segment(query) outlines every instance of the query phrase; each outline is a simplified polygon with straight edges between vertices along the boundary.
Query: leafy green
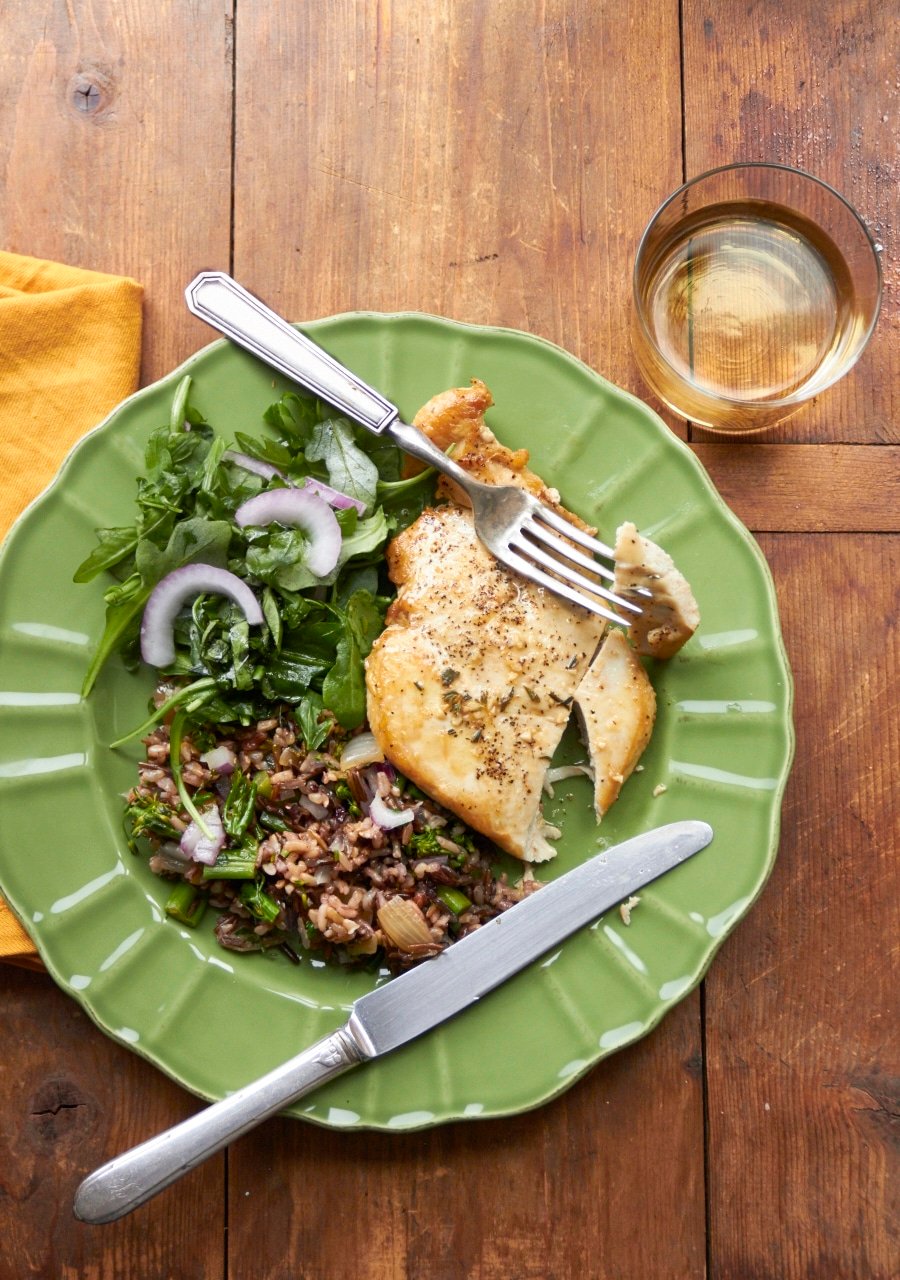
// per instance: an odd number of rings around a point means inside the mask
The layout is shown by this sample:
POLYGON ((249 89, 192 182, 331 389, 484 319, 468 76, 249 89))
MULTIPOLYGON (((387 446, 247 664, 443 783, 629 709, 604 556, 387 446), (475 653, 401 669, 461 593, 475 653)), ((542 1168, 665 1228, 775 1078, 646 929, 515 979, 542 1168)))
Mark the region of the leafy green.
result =
POLYGON ((165 547, 161 548, 149 538, 141 539, 136 546, 135 565, 143 583, 155 583, 175 569, 191 563, 204 563, 225 567, 232 530, 230 523, 223 520, 210 520, 196 515, 175 525, 165 547))
POLYGON ((343 536, 336 567, 325 578, 314 575, 306 565, 307 537, 301 530, 280 526, 242 528, 235 525, 235 511, 247 499, 286 482, 278 476, 267 481, 226 458, 226 444, 190 403, 190 377, 176 388, 169 420, 150 434, 137 487, 134 523, 97 531, 97 544, 76 569, 75 581, 87 582, 108 571, 105 626, 83 683, 86 696, 111 654, 118 652, 128 667, 136 666, 138 633, 144 605, 156 584, 174 570, 190 563, 208 563, 238 573, 260 600, 265 624, 250 627, 242 611, 224 596, 202 594, 180 612, 174 627, 176 656, 169 673, 184 680, 157 715, 134 732, 146 733, 167 714, 175 713, 175 734, 190 731, 195 740, 203 726, 232 723, 247 724, 270 713, 273 702, 291 704, 308 749, 321 747, 334 723, 355 729, 365 718, 364 660, 383 625, 389 591, 382 553, 389 537, 416 516, 433 491, 429 475, 401 481, 401 453, 390 442, 364 432, 314 398, 289 392, 265 411, 263 434, 233 433, 238 449, 274 465, 291 484, 309 477, 325 481, 365 506, 364 516, 355 507, 335 512, 343 536))
POLYGON ((141 589, 128 603, 111 605, 107 608, 104 630, 84 678, 81 691, 83 697, 87 697, 91 690, 101 669, 109 657, 118 649, 127 647, 136 637, 139 625, 139 619, 150 592, 150 587, 141 589))
POLYGON ((278 918, 280 909, 273 899, 266 893, 264 883, 258 879, 241 886, 240 899, 254 917, 273 924, 278 918))
POLYGON ((223 824, 226 834, 231 837, 239 837, 243 835, 254 816, 257 784, 238 768, 232 775, 230 787, 223 808, 223 824))
POLYGON ((288 436, 305 443, 311 436, 318 422, 318 415, 316 411, 316 401, 308 396, 302 396, 294 392, 287 392, 282 396, 281 400, 267 409, 263 419, 270 425, 279 429, 288 436))
POLYGON ((334 714, 339 724, 346 729, 353 729, 362 724, 365 718, 366 706, 365 686, 361 652, 352 629, 348 622, 338 642, 336 660, 323 681, 322 694, 325 704, 334 714))
POLYGON ((341 492, 362 502, 368 511, 374 507, 379 476, 377 465, 356 443, 352 426, 346 418, 331 418, 317 423, 306 447, 306 458, 313 461, 324 461, 327 470, 330 484, 341 492))
POLYGON ((367 657, 374 643, 384 626, 384 613, 377 600, 368 590, 359 589, 347 600, 345 609, 347 621, 363 658, 367 657))
POLYGON ((386 542, 389 534, 389 526, 383 510, 379 508, 369 517, 356 521, 352 532, 344 534, 339 562, 339 566, 346 564, 351 558, 380 551, 386 542))
POLYGON ((323 716, 324 706, 323 698, 311 692, 302 698, 295 710, 295 719, 308 749, 315 750, 325 742, 333 726, 331 715, 323 716))
POLYGON ((98 545, 80 565, 73 576, 73 582, 84 583, 91 580, 104 570, 111 568, 136 548, 139 536, 136 526, 121 528, 97 529, 98 545))

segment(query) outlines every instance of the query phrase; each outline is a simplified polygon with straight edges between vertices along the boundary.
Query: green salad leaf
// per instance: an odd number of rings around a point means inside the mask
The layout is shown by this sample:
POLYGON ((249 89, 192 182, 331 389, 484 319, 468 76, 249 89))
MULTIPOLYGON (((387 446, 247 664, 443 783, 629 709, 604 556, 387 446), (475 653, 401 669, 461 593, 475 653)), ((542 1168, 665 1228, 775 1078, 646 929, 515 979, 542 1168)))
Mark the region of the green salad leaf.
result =
POLYGON ((323 461, 326 467, 330 484, 339 491, 363 503, 368 512, 374 507, 379 476, 377 465, 356 443, 352 426, 346 418, 331 418, 318 422, 306 447, 306 458, 313 461, 323 461))
POLYGON ((137 479, 135 523, 97 531, 97 544, 75 569, 75 582, 88 583, 106 571, 114 580, 105 592, 106 621, 82 688, 86 696, 106 662, 117 652, 130 667, 137 662, 137 643, 144 606, 155 585, 174 570, 192 563, 207 563, 239 575, 259 599, 265 625, 250 627, 239 607, 221 596, 199 596, 181 610, 174 627, 176 658, 168 673, 182 681, 170 700, 180 732, 204 725, 253 722, 277 703, 292 704, 301 734, 310 750, 322 744, 335 721, 345 729, 357 728, 365 719, 364 661, 381 629, 392 592, 383 561, 387 539, 417 517, 434 492, 431 473, 401 480, 401 451, 383 439, 366 434, 316 399, 289 391, 263 413, 264 434, 233 433, 237 451, 278 468, 268 481, 226 456, 228 446, 190 402, 191 378, 185 377, 176 388, 169 420, 153 432, 146 445, 143 474, 137 479), (335 512, 343 538, 336 567, 323 578, 312 573, 306 562, 307 537, 302 530, 277 524, 240 528, 233 519, 239 505, 266 489, 303 481, 307 477, 324 481, 365 507, 363 516, 355 506, 335 512))

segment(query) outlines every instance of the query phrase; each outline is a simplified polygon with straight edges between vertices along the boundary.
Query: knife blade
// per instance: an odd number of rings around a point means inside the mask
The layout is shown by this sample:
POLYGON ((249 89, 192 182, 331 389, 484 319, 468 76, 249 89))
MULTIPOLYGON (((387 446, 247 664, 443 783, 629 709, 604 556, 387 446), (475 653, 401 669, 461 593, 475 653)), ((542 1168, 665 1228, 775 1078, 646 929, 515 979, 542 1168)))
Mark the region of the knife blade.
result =
POLYGON ((669 824, 630 839, 598 855, 546 885, 443 952, 353 1002, 347 1023, 282 1065, 182 1123, 106 1163, 82 1182, 75 1195, 74 1215, 82 1221, 98 1224, 113 1221, 132 1211, 227 1144, 320 1085, 351 1068, 391 1052, 462 1012, 557 944, 619 902, 706 847, 714 837, 711 827, 705 822, 690 820, 669 824))

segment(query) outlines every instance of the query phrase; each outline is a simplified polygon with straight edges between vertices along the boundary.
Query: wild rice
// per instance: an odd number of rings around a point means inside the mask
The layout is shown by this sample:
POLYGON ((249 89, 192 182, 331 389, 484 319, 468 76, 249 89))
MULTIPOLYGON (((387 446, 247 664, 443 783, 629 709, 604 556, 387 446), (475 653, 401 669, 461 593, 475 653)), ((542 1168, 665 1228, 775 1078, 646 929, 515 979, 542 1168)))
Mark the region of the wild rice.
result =
POLYGON ((513 885, 491 865, 497 853, 452 815, 413 787, 387 763, 343 770, 339 759, 348 736, 338 730, 316 751, 307 751, 288 707, 248 727, 226 726, 185 734, 180 755, 183 784, 201 812, 214 803, 222 813, 233 778, 215 773, 199 757, 215 746, 227 746, 235 756, 235 770, 255 787, 252 818, 240 838, 228 837, 219 858, 235 849, 253 859, 256 880, 216 878, 215 870, 185 859, 177 840, 191 820, 179 799, 168 756, 168 728, 163 724, 145 739, 146 760, 139 765, 139 781, 127 797, 134 836, 147 836, 151 849, 150 867, 157 875, 195 885, 219 915, 214 930, 220 944, 231 951, 250 951, 281 947, 295 960, 297 951, 345 964, 385 965, 393 971, 407 968, 473 931, 541 885, 532 879, 513 885), (425 920, 416 943, 390 936, 379 923, 378 912, 395 897, 415 903, 425 920), (413 821, 386 831, 367 814, 367 799, 377 794, 389 808, 414 810, 413 821), (262 912, 243 899, 241 889, 256 884, 271 904, 262 912))

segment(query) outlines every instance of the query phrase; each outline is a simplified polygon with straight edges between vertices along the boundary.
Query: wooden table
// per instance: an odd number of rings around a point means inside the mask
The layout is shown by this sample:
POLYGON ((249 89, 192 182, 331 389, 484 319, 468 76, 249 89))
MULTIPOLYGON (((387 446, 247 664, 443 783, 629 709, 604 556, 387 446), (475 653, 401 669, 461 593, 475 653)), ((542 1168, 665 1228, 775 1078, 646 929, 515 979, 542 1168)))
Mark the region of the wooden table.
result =
POLYGON ((759 903, 723 947, 706 980, 644 1041, 608 1059, 551 1105, 511 1120, 460 1124, 409 1135, 344 1134, 273 1120, 121 1224, 88 1229, 70 1216, 74 1186, 98 1162, 195 1111, 197 1100, 98 1030, 43 974, 3 969, 0 1277, 27 1277, 302 1277, 306 1280, 661 1278, 885 1280, 898 1274, 896 936, 897 629, 898 531, 897 48, 893 0, 543 0, 329 3, 108 0, 0 8, 0 242, 6 249, 134 276, 146 285, 144 382, 153 380, 210 339, 182 307, 182 286, 202 266, 224 266, 296 320, 353 309, 416 310, 529 330, 561 344, 617 383, 644 395, 628 346, 629 273, 638 235, 654 207, 686 177, 738 158, 792 162, 831 181, 857 205, 884 250, 886 288, 879 330, 856 371, 822 399, 751 445, 709 439, 672 419, 763 547, 776 578, 797 692, 798 747, 777 867, 759 903))

